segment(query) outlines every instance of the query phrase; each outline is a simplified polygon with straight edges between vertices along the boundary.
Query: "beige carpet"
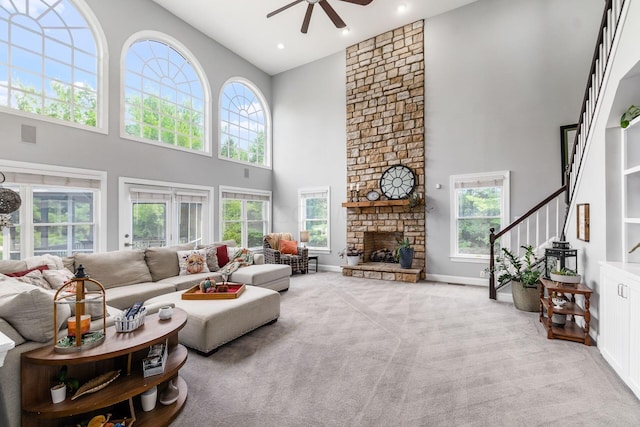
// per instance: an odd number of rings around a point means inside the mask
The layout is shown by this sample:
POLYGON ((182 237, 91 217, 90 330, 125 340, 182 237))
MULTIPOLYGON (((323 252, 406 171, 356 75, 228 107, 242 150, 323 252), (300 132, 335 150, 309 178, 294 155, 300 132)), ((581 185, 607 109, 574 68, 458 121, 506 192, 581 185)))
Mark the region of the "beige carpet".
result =
POLYGON ((275 324, 263 327, 224 346, 216 353, 207 358, 192 352, 181 374, 189 385, 189 396, 185 408, 173 425, 178 426, 534 426, 552 425, 573 426, 640 426, 640 403, 603 359, 597 348, 560 340, 548 340, 536 314, 520 312, 510 304, 488 300, 487 288, 427 283, 410 284, 346 278, 335 272, 292 276, 290 291, 282 293, 281 317, 275 324))

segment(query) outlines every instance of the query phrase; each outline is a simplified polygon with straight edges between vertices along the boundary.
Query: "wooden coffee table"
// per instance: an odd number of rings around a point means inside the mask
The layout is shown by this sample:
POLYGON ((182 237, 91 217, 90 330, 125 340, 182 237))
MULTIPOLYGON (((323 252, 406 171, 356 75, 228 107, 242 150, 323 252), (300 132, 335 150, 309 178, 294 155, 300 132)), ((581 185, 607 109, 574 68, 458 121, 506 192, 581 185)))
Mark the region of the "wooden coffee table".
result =
POLYGON ((113 326, 107 328, 105 342, 96 347, 73 353, 56 353, 52 344, 21 354, 22 423, 24 427, 74 425, 88 417, 86 413, 112 413, 115 419, 126 417, 130 420, 135 418, 135 426, 165 426, 175 419, 184 406, 188 391, 186 383, 177 373, 187 360, 187 349, 178 342, 178 332, 186 325, 187 313, 176 307, 170 320, 160 320, 156 314, 146 316, 144 325, 131 332, 118 333, 113 326), (97 392, 79 397, 75 400, 68 399, 58 404, 52 404, 49 390, 60 369, 64 365, 68 365, 68 378, 77 378, 82 383, 112 370, 121 370, 120 376, 112 383, 97 392), (174 378, 180 393, 178 400, 169 406, 158 405, 151 412, 144 412, 134 405, 134 398, 155 385, 161 392, 170 380, 174 378), (150 345, 166 341, 169 349, 164 373, 143 378, 142 359, 147 356, 150 345))

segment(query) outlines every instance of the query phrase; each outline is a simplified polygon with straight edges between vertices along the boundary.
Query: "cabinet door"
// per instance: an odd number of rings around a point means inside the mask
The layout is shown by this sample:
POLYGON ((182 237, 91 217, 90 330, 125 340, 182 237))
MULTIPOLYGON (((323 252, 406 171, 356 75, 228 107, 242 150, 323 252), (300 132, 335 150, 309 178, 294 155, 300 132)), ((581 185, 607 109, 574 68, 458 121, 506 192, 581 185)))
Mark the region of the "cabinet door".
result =
POLYGON ((602 325, 600 350, 603 356, 619 375, 624 378, 628 375, 629 363, 629 299, 623 296, 629 296, 628 288, 623 290, 625 285, 622 277, 609 269, 603 269, 601 273, 601 298, 602 304, 601 309, 602 325))
POLYGON ((629 288, 629 302, 630 328, 629 351, 629 379, 628 384, 635 394, 640 397, 640 282, 638 282, 627 279, 626 283, 629 288))

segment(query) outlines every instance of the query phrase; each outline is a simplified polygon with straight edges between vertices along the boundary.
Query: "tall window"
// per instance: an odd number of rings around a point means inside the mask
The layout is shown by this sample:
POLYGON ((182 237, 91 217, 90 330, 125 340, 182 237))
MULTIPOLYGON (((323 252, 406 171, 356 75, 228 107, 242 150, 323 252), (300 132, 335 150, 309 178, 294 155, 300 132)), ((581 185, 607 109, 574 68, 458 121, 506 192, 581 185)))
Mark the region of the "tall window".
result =
POLYGON ((220 121, 219 125, 220 133, 219 157, 259 166, 270 166, 269 139, 269 116, 266 103, 258 90, 248 82, 235 79, 224 85, 220 98, 220 121))
POLYGON ((307 245, 310 249, 319 250, 329 250, 330 246, 329 238, 330 234, 330 223, 329 219, 330 205, 330 192, 328 187, 318 188, 303 189, 299 190, 300 216, 299 230, 308 230, 310 233, 310 239, 307 245))
POLYGON ((509 215, 509 171, 480 174, 458 175, 451 177, 452 199, 452 253, 452 257, 485 259, 489 258, 489 230, 494 227, 497 233, 508 223, 509 215))
POLYGON ((167 246, 186 243, 198 244, 210 241, 211 233, 209 225, 211 221, 211 195, 213 190, 209 187, 193 186, 144 180, 138 180, 131 178, 121 178, 121 194, 124 198, 121 202, 122 210, 120 216, 120 225, 123 247, 144 248, 158 246, 167 246))
POLYGON ((99 208, 102 192, 101 188, 105 179, 98 172, 95 176, 67 175, 47 175, 39 171, 25 172, 23 167, 19 170, 4 172, 10 185, 6 185, 21 194, 22 202, 20 209, 12 214, 12 226, 3 228, 0 239, 0 249, 2 253, 2 259, 20 259, 28 256, 48 253, 60 256, 66 256, 79 252, 92 253, 100 248, 98 226, 101 215, 99 208))
POLYGON ((249 248, 262 248, 262 237, 269 232, 270 228, 271 196, 271 192, 226 187, 221 189, 221 232, 222 240, 235 240, 238 245, 249 248))
POLYGON ((0 106, 86 127, 103 128, 105 120, 100 115, 107 110, 102 105, 105 92, 102 88, 107 60, 101 56, 103 35, 88 7, 82 1, 62 0, 14 0, 0 2, 0 106))
POLYGON ((178 48, 178 42, 158 33, 136 34, 125 47, 126 53, 124 71, 125 81, 123 89, 124 116, 122 136, 145 142, 157 143, 165 146, 203 153, 211 152, 208 134, 208 87, 198 64, 184 47, 178 48))

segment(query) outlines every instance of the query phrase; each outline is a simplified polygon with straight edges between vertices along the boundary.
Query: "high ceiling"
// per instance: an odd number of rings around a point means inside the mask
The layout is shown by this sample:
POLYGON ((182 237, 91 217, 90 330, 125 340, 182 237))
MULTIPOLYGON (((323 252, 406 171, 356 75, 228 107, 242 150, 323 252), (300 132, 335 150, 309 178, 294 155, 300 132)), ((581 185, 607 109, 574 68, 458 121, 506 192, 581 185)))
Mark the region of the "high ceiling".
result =
POLYGON ((307 7, 307 0, 303 1, 268 19, 267 14, 290 3, 295 0, 153 0, 153 1, 269 74, 273 75, 340 51, 349 46, 376 35, 414 21, 431 17, 478 0, 373 0, 367 7, 338 0, 321 0, 329 3, 347 25, 349 33, 345 35, 336 28, 320 5, 315 4, 307 35, 300 32, 307 7), (406 6, 405 12, 399 12, 397 7, 402 4, 406 6), (279 49, 277 44, 282 44, 285 48, 279 49))

